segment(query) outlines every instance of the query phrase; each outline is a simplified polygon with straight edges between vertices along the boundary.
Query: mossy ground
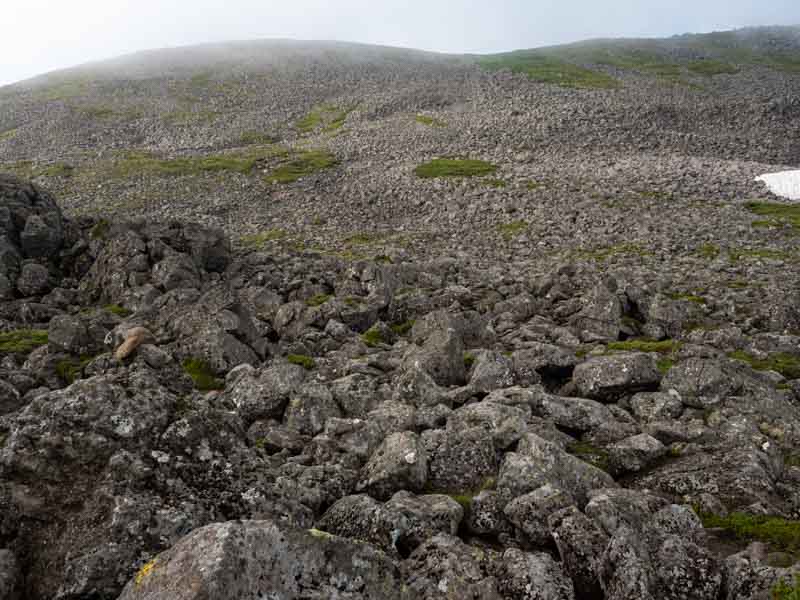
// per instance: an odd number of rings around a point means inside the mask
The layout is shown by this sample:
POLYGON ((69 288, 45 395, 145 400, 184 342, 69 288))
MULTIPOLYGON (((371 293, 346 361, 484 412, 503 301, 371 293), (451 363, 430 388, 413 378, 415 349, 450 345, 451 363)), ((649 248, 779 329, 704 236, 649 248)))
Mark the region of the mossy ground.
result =
POLYGON ((592 444, 580 441, 576 441, 569 444, 566 449, 568 453, 602 470, 609 471, 609 456, 607 451, 592 444))
POLYGON ((83 376, 83 372, 86 366, 92 361, 94 357, 87 355, 83 355, 79 359, 73 358, 66 359, 58 362, 56 366, 56 372, 65 384, 70 385, 83 376))
POLYGON ((415 320, 408 320, 400 323, 396 323, 391 325, 391 329, 395 334, 399 336, 403 336, 410 332, 413 327, 415 323, 415 320))
POLYGON ((786 552, 794 554, 800 552, 800 521, 790 520, 779 517, 747 514, 743 513, 732 513, 727 516, 722 516, 709 513, 700 512, 699 515, 705 528, 715 528, 720 529, 736 539, 747 542, 752 541, 759 541, 769 545, 772 550, 786 552))
POLYGON ((796 379, 800 378, 800 355, 794 355, 786 353, 774 353, 765 358, 758 358, 743 351, 735 351, 728 355, 733 359, 742 361, 746 363, 756 370, 763 371, 768 370, 778 372, 788 379, 796 379))
POLYGON ((418 115, 414 118, 416 122, 430 127, 441 128, 447 127, 447 123, 443 121, 433 117, 425 115, 418 115))
POLYGON ((506 69, 516 73, 524 74, 534 81, 541 83, 555 84, 563 87, 576 88, 612 89, 620 87, 620 82, 607 74, 582 67, 553 56, 548 56, 540 52, 527 50, 481 57, 478 62, 483 68, 494 71, 506 69))
POLYGON ((11 353, 26 354, 39 347, 48 343, 48 332, 44 330, 21 329, 5 333, 0 333, 0 353, 11 353))
POLYGON ((778 222, 785 222, 790 224, 795 228, 800 229, 800 204, 784 204, 760 202, 751 202, 746 205, 748 209, 755 214, 760 216, 767 217, 778 222))
POLYGON ((796 574, 795 576, 794 583, 785 579, 781 579, 771 590, 771 600, 800 600, 800 575, 796 574))
POLYGON ((386 343, 382 333, 378 328, 373 327, 361 335, 362 341, 369 347, 376 347, 382 344, 386 343))
POLYGON ((106 311, 116 315, 120 317, 124 318, 131 315, 133 312, 117 304, 108 304, 103 307, 106 311))
POLYGON ((630 351, 651 353, 672 354, 681 348, 681 342, 674 340, 667 340, 659 341, 644 339, 637 339, 635 340, 628 340, 620 342, 612 342, 607 345, 608 349, 614 351, 630 351))
POLYGON ((287 356, 287 360, 289 363, 301 366, 307 370, 311 370, 317 365, 312 357, 305 355, 291 354, 287 356))
POLYGON ((327 151, 317 150, 308 150, 293 155, 286 161, 275 169, 266 177, 266 181, 270 183, 285 184, 292 183, 302 178, 322 170, 330 169, 339 163, 334 156, 327 151))
POLYGON ((260 233, 242 237, 240 241, 244 245, 252 248, 259 249, 263 248, 270 242, 279 241, 285 239, 289 233, 281 229, 271 229, 260 233))
POLYGON ((414 172, 419 178, 428 179, 426 178, 479 177, 492 174, 499 168, 495 165, 481 160, 467 159, 436 159, 415 168, 414 172))
POLYGON ((212 391, 224 389, 224 381, 216 378, 208 363, 200 359, 188 359, 183 362, 183 369, 193 380, 195 388, 201 391, 212 391))
POLYGON ((628 256, 634 256, 643 257, 650 256, 651 252, 636 244, 626 243, 608 247, 603 247, 590 250, 580 250, 575 253, 578 258, 589 260, 593 260, 597 262, 604 262, 615 257, 628 256))
POLYGON ((125 178, 146 175, 160 176, 164 177, 194 175, 218 172, 234 172, 244 174, 250 174, 258 163, 266 159, 287 154, 287 150, 274 147, 259 147, 256 148, 223 154, 174 158, 165 159, 150 153, 142 152, 128 152, 122 155, 115 163, 112 170, 114 176, 125 178))
POLYGON ((525 232, 530 226, 528 222, 523 220, 519 220, 510 223, 498 225, 497 229, 505 240, 509 241, 525 232))
POLYGON ((307 299, 306 302, 307 306, 312 307, 318 307, 324 304, 330 300, 333 296, 329 294, 317 294, 312 297, 307 299))

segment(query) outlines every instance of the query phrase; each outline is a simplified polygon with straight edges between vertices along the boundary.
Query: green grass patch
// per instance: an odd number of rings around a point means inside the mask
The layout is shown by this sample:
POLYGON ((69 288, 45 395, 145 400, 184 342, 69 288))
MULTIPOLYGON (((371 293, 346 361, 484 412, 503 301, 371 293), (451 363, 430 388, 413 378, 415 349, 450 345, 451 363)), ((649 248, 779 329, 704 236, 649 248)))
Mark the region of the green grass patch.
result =
POLYGON ((604 73, 573 64, 565 60, 536 51, 523 50, 514 52, 492 55, 481 57, 477 61, 480 66, 490 71, 509 70, 514 73, 523 73, 536 82, 557 85, 563 87, 585 89, 614 89, 621 85, 618 80, 604 73))
POLYGON ((198 390, 203 391, 214 391, 224 389, 224 381, 215 377, 208 363, 200 359, 187 359, 182 364, 184 371, 190 376, 194 383, 194 387, 198 390))
POLYGON ((795 574, 794 583, 788 582, 784 579, 782 579, 776 584, 772 588, 770 592, 771 596, 771 600, 800 600, 800 574, 795 574))
POLYGON ((56 163, 44 167, 37 172, 37 176, 54 177, 71 177, 74 173, 75 167, 66 163, 56 163))
POLYGON ((317 294, 312 297, 306 300, 307 306, 312 307, 318 307, 324 304, 330 300, 333 296, 329 294, 317 294))
POLYGON ((607 451, 603 449, 588 443, 580 441, 576 441, 567 445, 566 451, 570 454, 604 471, 609 471, 609 455, 607 451))
POLYGON ((483 180, 485 184, 491 187, 500 189, 507 187, 507 182, 501 179, 490 178, 483 180))
POLYGON ((5 333, 0 333, 0 353, 6 353, 25 354, 29 353, 33 350, 48 343, 48 332, 45 330, 21 329, 5 333))
POLYGON ((329 133, 333 133, 339 131, 344 125, 349 114, 353 112, 354 108, 346 108, 335 113, 331 122, 324 127, 324 132, 329 133))
POLYGON ((705 528, 719 528, 738 540, 745 541, 759 541, 768 545, 774 550, 792 553, 800 552, 800 521, 789 520, 780 517, 757 515, 751 515, 743 513, 732 513, 725 517, 709 513, 700 512, 699 516, 705 528))
POLYGON ((737 74, 740 70, 730 63, 716 60, 707 59, 703 60, 695 60, 691 61, 687 64, 687 68, 692 74, 709 77, 721 74, 737 74))
POLYGON ((86 366, 92 361, 94 357, 86 355, 82 355, 79 359, 71 358, 59 361, 56 365, 56 373, 65 384, 70 385, 83 376, 83 372, 86 366))
POLYGON ((714 244, 708 243, 702 245, 696 252, 697 256, 705 259, 712 260, 716 259, 721 253, 720 247, 714 244))
POLYGON ((236 140, 237 144, 242 146, 259 145, 272 145, 279 142, 279 137, 256 131, 246 131, 236 140))
POLYGON ((376 327, 373 327, 361 335, 361 339, 368 347, 373 348, 385 343, 387 343, 383 336, 382 332, 376 327))
POLYGON ((322 124, 323 119, 321 111, 315 110, 296 122, 295 129, 302 133, 309 133, 322 124))
POLYGON ((415 116, 415 122, 431 127, 439 128, 443 128, 447 127, 447 123, 443 121, 430 116, 420 114, 415 116))
POLYGON ((4 131, 0 132, 0 142, 11 139, 16 136, 19 131, 19 128, 14 128, 4 131))
POLYGON ((761 359, 740 350, 730 353, 729 357, 746 363, 755 370, 762 371, 774 371, 779 373, 788 379, 796 379, 800 378, 800 356, 786 353, 777 353, 771 354, 766 358, 761 359))
POLYGON ((792 252, 780 250, 766 249, 734 249, 729 249, 729 256, 732 261, 737 262, 746 259, 784 261, 796 259, 797 255, 792 252))
POLYGON ((270 183, 287 184, 295 182, 303 177, 314 174, 319 171, 332 168, 339 163, 334 156, 327 151, 317 150, 310 150, 295 154, 286 162, 282 164, 275 169, 266 177, 266 181, 270 183))
POLYGON ((758 202, 750 202, 746 204, 747 209, 758 216, 769 217, 770 221, 789 224, 795 229, 800 230, 800 204, 785 204, 758 202))
POLYGON ((121 177, 128 177, 144 175, 165 176, 178 176, 197 175, 205 173, 226 172, 234 172, 244 174, 250 174, 259 162, 285 153, 285 150, 272 148, 259 148, 246 151, 224 154, 163 159, 148 153, 138 152, 129 152, 116 161, 112 170, 114 175, 121 177))
POLYGON ((271 229, 260 233, 242 237, 241 239, 241 243, 248 247, 257 248, 262 248, 268 244, 268 243, 285 239, 288 235, 287 231, 280 229, 271 229))
POLYGON ((676 363, 676 362, 673 358, 665 357, 657 360, 657 367, 660 373, 664 375, 669 372, 676 363))
POLYGON ((399 336, 403 336, 409 333, 415 324, 415 320, 408 320, 401 323, 398 323, 391 325, 391 329, 395 334, 399 336))
POLYGON ((579 258, 601 262, 620 256, 636 256, 643 257, 652 255, 652 253, 646 250, 639 245, 626 243, 613 246, 588 250, 577 251, 576 256, 579 258))
POLYGON ((533 181, 526 181, 525 183, 525 187, 528 191, 532 191, 545 187, 545 184, 541 182, 533 181))
POLYGON ((497 230, 507 242, 511 240, 523 233, 528 229, 529 223, 523 220, 519 220, 506 224, 497 225, 497 230))
POLYGON ((667 354, 671 354, 678 351, 682 345, 678 340, 668 340, 658 341, 641 339, 639 340, 630 340, 608 343, 607 348, 614 351, 626 351, 652 353, 667 354))
POLYGON ((315 368, 316 364, 313 358, 309 356, 305 355, 293 354, 287 355, 287 361, 292 364, 301 366, 307 370, 311 370, 315 368))
POLYGON ((132 311, 120 305, 116 304, 108 304, 103 307, 106 311, 116 315, 123 318, 127 317, 133 314, 132 311))
POLYGON ((111 225, 109 221, 105 219, 101 219, 93 226, 89 233, 90 238, 94 240, 105 239, 110 231, 111 225))
POLYGON ((86 106, 79 109, 81 114, 90 119, 95 120, 106 120, 114 117, 116 113, 115 113, 114 109, 108 106, 86 106))
POLYGON ((467 370, 471 369, 475 362, 476 358, 474 354, 468 352, 464 352, 463 359, 464 365, 467 370))
POLYGON ((414 173, 419 177, 425 179, 429 178, 454 177, 472 177, 489 175, 497 171, 498 167, 490 163, 481 160, 465 159, 436 159, 415 168, 414 173))
POLYGON ((681 300, 690 302, 696 304, 700 305, 704 305, 708 302, 704 297, 698 295, 685 293, 673 293, 668 296, 674 300, 681 300))

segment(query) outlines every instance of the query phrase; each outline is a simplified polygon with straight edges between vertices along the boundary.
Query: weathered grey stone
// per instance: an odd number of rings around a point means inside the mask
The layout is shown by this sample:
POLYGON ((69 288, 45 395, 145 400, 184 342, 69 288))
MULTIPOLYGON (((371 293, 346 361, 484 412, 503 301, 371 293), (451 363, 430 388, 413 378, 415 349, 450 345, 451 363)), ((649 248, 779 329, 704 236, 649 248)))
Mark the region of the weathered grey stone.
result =
POLYGON ((453 412, 447 422, 447 429, 454 432, 462 431, 476 427, 481 427, 490 433, 496 449, 506 449, 520 439, 527 429, 524 411, 516 407, 485 401, 462 407, 453 412))
POLYGON ((609 464, 614 473, 637 472, 649 466, 667 453, 667 448, 658 440, 647 434, 643 433, 620 441, 608 447, 609 464))
POLYGON ((515 378, 512 361, 501 353, 492 351, 481 351, 476 354, 469 381, 469 385, 473 388, 476 393, 487 393, 497 389, 512 387, 515 383, 515 378))
POLYGON ((500 591, 508 597, 523 600, 573 600, 575 596, 572 581, 565 574, 560 564, 555 561, 548 553, 526 553, 516 549, 509 549, 504 552, 500 562, 500 567, 498 573, 498 586, 500 591))
POLYGON ((621 304, 617 296, 603 284, 599 284, 591 291, 584 300, 584 307, 579 314, 572 318, 570 324, 582 341, 586 342, 597 341, 614 341, 618 339, 621 327, 622 309, 621 304))
POLYGON ((192 533, 172 548, 143 567, 128 584, 119 600, 225 600, 235 597, 298 597, 302 595, 343 600, 374 598, 402 599, 410 597, 403 589, 395 566, 387 556, 369 544, 349 540, 320 532, 283 529, 268 521, 243 521, 209 525, 192 533))
POLYGON ((429 467, 428 480, 431 489, 443 492, 460 493, 474 493, 487 487, 487 482, 496 477, 499 464, 497 452, 490 431, 482 427, 474 427, 469 429, 457 430, 446 430, 442 436, 441 442, 429 451, 429 467))
POLYGON ((644 391, 657 389, 662 377, 655 359, 652 355, 641 353, 622 353, 605 356, 593 357, 575 367, 573 380, 581 395, 598 400, 613 401, 623 395, 644 391))
POLYGON ((0 552, 0 598, 7 600, 19 600, 21 597, 21 572, 18 562, 10 550, 1 549, 0 552))
POLYGON ((600 584, 601 559, 609 538, 589 519, 575 507, 568 507, 550 515, 548 522, 552 538, 554 539, 565 570, 571 579, 580 597, 589 600, 602 600, 604 596, 600 584))
POLYGON ((17 288, 23 297, 36 296, 45 294, 51 289, 52 285, 48 269, 44 266, 37 263, 26 262, 22 266, 21 272, 17 282, 17 288))
POLYGON ((419 492, 423 490, 428 477, 428 458, 427 453, 418 435, 410 431, 390 434, 372 456, 363 469, 357 487, 357 491, 363 491, 380 500, 388 500, 396 491, 405 490, 419 492))
POLYGON ((588 495, 591 490, 616 486, 612 478, 605 472, 567 453, 555 444, 533 434, 527 434, 521 439, 517 453, 506 453, 501 467, 497 483, 498 489, 507 490, 514 496, 520 496, 548 484, 560 489, 570 494, 580 506, 584 506, 588 500, 588 495))
POLYGON ((306 377, 306 370, 301 366, 282 361, 278 361, 259 373, 253 370, 249 370, 236 380, 234 384, 226 389, 225 395, 237 410, 243 419, 247 422, 259 419, 272 418, 281 419, 288 403, 290 395, 302 385, 306 377))
POLYGON ((573 505, 574 501, 568 494, 548 484, 522 496, 517 497, 505 506, 504 512, 509 521, 519 530, 523 533, 528 542, 536 546, 544 546, 552 541, 548 523, 549 516, 558 511, 573 505))
POLYGON ((677 419, 683 411, 683 406, 679 394, 675 393, 661 392, 643 392, 635 395, 630 399, 631 410, 635 417, 641 421, 647 422, 665 419, 677 419))

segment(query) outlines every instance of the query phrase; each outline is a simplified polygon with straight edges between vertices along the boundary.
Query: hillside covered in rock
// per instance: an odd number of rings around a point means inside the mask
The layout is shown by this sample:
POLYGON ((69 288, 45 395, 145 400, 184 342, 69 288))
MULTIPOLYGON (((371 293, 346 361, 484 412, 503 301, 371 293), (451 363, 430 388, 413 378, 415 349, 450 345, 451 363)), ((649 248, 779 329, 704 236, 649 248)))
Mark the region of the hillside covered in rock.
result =
POLYGON ((12 600, 434 599, 515 600, 787 600, 800 585, 800 207, 770 193, 754 177, 800 163, 800 46, 795 28, 673 38, 651 43, 602 42, 481 58, 329 43, 256 42, 139 54, 0 89, 0 174, 0 598, 12 600))

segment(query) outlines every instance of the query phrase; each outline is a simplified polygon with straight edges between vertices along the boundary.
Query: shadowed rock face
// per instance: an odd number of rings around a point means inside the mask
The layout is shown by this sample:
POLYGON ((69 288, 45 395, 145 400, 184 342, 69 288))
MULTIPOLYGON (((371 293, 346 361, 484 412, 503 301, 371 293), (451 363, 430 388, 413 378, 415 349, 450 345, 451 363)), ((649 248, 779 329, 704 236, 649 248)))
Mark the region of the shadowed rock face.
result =
POLYGON ((0 92, 0 132, 20 114, 30 116, 12 144, 0 133, 0 161, 31 157, 35 182, 0 176, 0 598, 16 600, 282 598, 510 600, 749 599, 769 597, 775 584, 794 581, 793 543, 770 532, 795 529, 800 485, 796 447, 800 444, 800 284, 793 213, 751 180, 769 164, 792 161, 793 100, 775 100, 775 90, 800 90, 797 76, 761 64, 672 87, 622 68, 617 90, 575 90, 533 83, 520 75, 484 72, 465 59, 381 49, 274 45, 262 70, 244 60, 221 66, 217 49, 204 49, 210 76, 173 64, 175 86, 198 99, 190 115, 177 115, 164 79, 146 77, 159 55, 118 62, 120 108, 146 97, 154 109, 135 118, 100 112, 106 82, 87 82, 68 119, 52 89, 44 97, 26 86, 0 92), (431 157, 477 156, 497 164, 496 179, 416 179, 412 168, 431 157), (340 164, 281 186, 263 180, 301 146, 323 146, 340 164), (54 148, 70 152, 86 139, 95 152, 76 154, 71 177, 53 166, 54 148), (761 523, 767 514, 781 520, 740 540, 725 525, 761 523), (274 132, 288 149, 242 141, 246 132, 274 132), (53 124, 46 138, 34 115, 46 108, 53 124), (305 132, 296 123, 316 110, 321 121, 305 132), (442 128, 414 120, 420 112, 445 122, 442 128), (226 152, 250 164, 219 162, 226 152), (205 108, 224 116, 195 118, 205 108), (235 153, 260 147, 258 157, 235 153))

